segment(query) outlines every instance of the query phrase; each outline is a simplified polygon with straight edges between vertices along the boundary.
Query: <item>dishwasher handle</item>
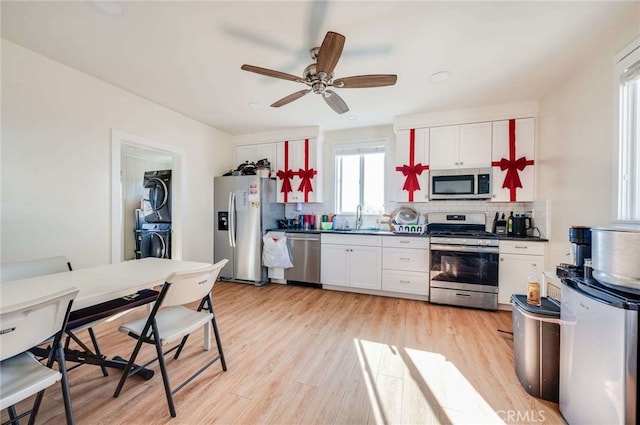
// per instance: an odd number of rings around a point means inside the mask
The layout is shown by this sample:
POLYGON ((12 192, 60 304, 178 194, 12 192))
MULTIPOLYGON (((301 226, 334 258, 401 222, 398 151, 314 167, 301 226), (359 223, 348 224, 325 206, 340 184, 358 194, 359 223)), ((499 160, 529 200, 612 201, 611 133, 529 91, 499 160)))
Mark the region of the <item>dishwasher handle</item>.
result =
POLYGON ((300 237, 296 237, 286 236, 288 240, 300 241, 319 242, 320 240, 320 238, 314 238, 300 237))

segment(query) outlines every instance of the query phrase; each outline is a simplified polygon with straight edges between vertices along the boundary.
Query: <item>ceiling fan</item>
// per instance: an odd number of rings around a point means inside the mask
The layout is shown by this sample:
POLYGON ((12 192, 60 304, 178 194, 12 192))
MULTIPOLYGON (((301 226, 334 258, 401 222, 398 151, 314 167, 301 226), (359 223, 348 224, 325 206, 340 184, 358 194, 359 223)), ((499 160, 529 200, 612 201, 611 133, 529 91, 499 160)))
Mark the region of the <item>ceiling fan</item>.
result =
POLYGON ((301 78, 287 73, 245 64, 241 66, 242 70, 248 71, 271 77, 302 83, 308 86, 309 88, 293 93, 273 103, 270 107, 280 107, 298 99, 312 91, 316 94, 320 94, 327 104, 338 114, 342 114, 350 110, 345 102, 332 88, 359 88, 378 87, 394 85, 397 79, 397 75, 389 74, 361 75, 334 79, 333 73, 344 47, 345 39, 344 35, 328 31, 320 47, 315 47, 310 50, 310 54, 314 62, 306 67, 301 78))

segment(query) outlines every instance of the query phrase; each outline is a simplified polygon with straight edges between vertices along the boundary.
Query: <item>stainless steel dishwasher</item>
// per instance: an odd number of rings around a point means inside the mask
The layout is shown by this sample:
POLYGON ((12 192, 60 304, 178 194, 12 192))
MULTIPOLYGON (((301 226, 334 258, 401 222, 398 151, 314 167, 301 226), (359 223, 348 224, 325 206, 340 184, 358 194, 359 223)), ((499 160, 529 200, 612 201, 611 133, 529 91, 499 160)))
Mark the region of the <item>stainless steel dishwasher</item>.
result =
POLYGON ((293 264, 293 268, 285 269, 284 274, 284 278, 288 281, 316 284, 320 284, 320 269, 321 239, 319 233, 289 233, 285 233, 291 258, 293 264))

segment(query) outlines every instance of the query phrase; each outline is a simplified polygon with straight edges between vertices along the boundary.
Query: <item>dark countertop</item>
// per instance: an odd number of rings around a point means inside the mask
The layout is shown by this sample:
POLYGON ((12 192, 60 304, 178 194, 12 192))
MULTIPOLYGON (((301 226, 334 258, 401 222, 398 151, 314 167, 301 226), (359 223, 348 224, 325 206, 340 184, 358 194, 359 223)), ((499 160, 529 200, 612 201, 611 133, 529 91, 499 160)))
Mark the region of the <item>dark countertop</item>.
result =
MULTIPOLYGON (((328 230, 312 229, 308 230, 300 229, 270 229, 267 231, 273 231, 291 233, 323 234, 339 234, 362 235, 402 236, 421 237, 428 237, 429 235, 425 233, 420 234, 414 233, 396 233, 386 230, 363 229, 357 230, 328 230)), ((502 236, 498 236, 498 240, 513 241, 540 242, 548 242, 548 239, 535 237, 524 237, 502 236)))
MULTIPOLYGON (((353 234, 376 235, 400 235, 389 231, 383 230, 366 229, 354 230, 330 230, 312 229, 308 230, 298 229, 270 229, 267 231, 273 231, 291 233, 326 234, 353 234)), ((416 234, 415 236, 427 236, 425 235, 420 235, 416 234)))
POLYGON ((309 230, 297 229, 270 229, 267 231, 273 231, 291 233, 300 233, 323 234, 334 234, 357 235, 369 235, 392 236, 401 236, 424 237, 428 236, 427 234, 409 233, 396 233, 386 230, 365 229, 353 230, 355 229, 347 230, 329 230, 313 229, 309 230))

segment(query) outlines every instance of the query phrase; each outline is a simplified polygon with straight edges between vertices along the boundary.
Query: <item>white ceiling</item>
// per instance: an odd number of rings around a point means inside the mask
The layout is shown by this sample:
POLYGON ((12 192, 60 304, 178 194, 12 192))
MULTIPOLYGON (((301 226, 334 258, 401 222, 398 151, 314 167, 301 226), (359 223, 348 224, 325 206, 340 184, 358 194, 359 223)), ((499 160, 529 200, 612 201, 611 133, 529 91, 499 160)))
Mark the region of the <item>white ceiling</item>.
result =
POLYGON ((84 1, 1 1, 3 38, 231 134, 243 134, 287 128, 317 125, 326 131, 392 123, 394 116, 538 99, 567 78, 594 46, 609 34, 621 20, 638 15, 637 2, 588 1, 580 2, 500 1, 496 2, 400 1, 281 1, 140 1, 102 2, 116 11, 115 15, 101 12, 94 2, 84 1), (336 90, 351 109, 341 116, 332 111, 318 95, 310 94, 282 108, 269 108, 270 103, 306 87, 299 83, 270 78, 239 70, 244 63, 299 75, 311 61, 307 50, 320 44, 328 30, 346 35, 346 45, 335 71, 335 77, 382 73, 397 73, 399 82, 393 87, 336 90), (452 78, 444 83, 431 83, 429 75, 444 70, 452 72, 452 78), (249 103, 258 103, 263 108, 253 109, 249 103))

